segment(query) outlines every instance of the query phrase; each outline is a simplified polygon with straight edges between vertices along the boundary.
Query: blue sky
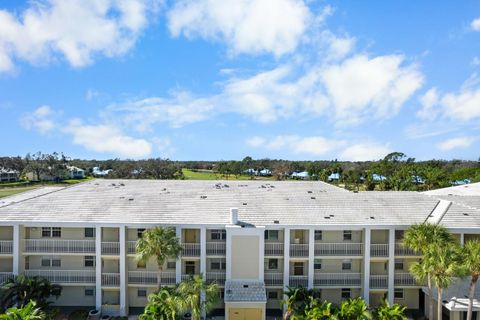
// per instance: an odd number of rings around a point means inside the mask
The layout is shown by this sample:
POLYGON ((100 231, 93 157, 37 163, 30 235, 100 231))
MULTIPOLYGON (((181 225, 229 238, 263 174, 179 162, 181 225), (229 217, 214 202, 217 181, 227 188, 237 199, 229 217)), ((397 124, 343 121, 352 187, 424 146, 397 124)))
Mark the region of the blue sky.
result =
POLYGON ((178 160, 203 160, 240 159, 248 155, 257 158, 369 160, 382 158, 387 152, 400 151, 418 159, 479 159, 480 151, 480 1, 389 1, 235 0, 162 1, 158 0, 50 0, 46 1, 12 1, 0 3, 0 113, 2 117, 0 148, 2 155, 24 155, 28 152, 63 152, 71 157, 103 159, 116 157, 125 158, 167 157, 178 160))

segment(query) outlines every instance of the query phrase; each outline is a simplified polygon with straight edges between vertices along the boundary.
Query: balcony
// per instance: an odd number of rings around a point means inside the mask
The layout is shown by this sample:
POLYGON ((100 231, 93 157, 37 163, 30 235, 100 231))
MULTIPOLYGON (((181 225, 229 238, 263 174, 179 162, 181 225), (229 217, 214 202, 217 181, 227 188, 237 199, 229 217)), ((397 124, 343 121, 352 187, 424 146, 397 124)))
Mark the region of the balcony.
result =
POLYGON ((127 241, 127 254, 136 254, 136 241, 127 241))
POLYGON ((183 243, 182 246, 182 256, 185 257, 200 257, 200 244, 198 243, 183 243))
POLYGON ((220 241, 216 242, 207 242, 206 245, 206 254, 208 255, 221 256, 225 256, 226 252, 226 242, 224 241, 220 241))
POLYGON ((386 275, 370 275, 370 289, 387 289, 388 287, 388 276, 386 275))
POLYGON ((389 245, 387 244, 371 244, 370 251, 371 258, 372 257, 388 257, 389 255, 389 245))
POLYGON ((102 314, 107 315, 112 317, 116 317, 120 316, 120 305, 116 304, 102 304, 101 310, 102 312, 102 314))
POLYGON ((264 281, 266 286, 283 286, 283 273, 265 273, 264 276, 264 281))
POLYGON ((290 244, 290 257, 308 257, 309 253, 309 245, 307 244, 290 244))
POLYGON ((394 281, 395 286, 420 286, 420 285, 411 274, 407 273, 396 273, 395 272, 394 281))
POLYGON ((284 254, 284 244, 282 243, 269 242, 265 242, 264 249, 265 250, 264 255, 267 256, 283 256, 284 254))
POLYGON ((421 256, 421 253, 418 253, 411 249, 406 247, 399 243, 396 243, 395 246, 395 255, 398 256, 421 256))
POLYGON ((308 276, 304 276, 290 275, 289 280, 289 286, 294 287, 308 287, 308 276))
POLYGON ((183 274, 181 275, 181 279, 182 281, 187 280, 190 278, 195 276, 196 275, 200 275, 197 273, 195 274, 183 274))
POLYGON ((8 280, 12 278, 14 278, 14 276, 12 272, 0 272, 0 285, 7 281, 8 280))
MULTIPOLYGON (((144 285, 153 285, 158 286, 158 279, 159 273, 154 271, 128 271, 128 280, 129 284, 144 285)), ((175 284, 176 278, 175 272, 160 272, 161 281, 161 285, 168 285, 175 284)))
POLYGON ((24 242, 24 252, 32 254, 33 253, 53 253, 76 254, 82 254, 86 253, 95 254, 95 240, 70 240, 48 239, 25 239, 24 242))
POLYGON ((102 273, 102 286, 107 287, 119 287, 120 285, 120 274, 118 273, 102 273))
POLYGON ((91 270, 25 270, 24 272, 25 276, 32 277, 36 276, 45 278, 49 280, 50 282, 60 284, 69 284, 73 283, 82 284, 95 284, 95 271, 91 270))
POLYGON ((335 287, 356 286, 361 286, 361 273, 321 273, 319 272, 314 274, 314 286, 319 287, 335 287))
POLYGON ((1 241, 0 242, 0 255, 11 254, 13 253, 13 241, 7 241, 3 240, 1 241))
POLYGON ((102 242, 101 245, 101 249, 102 255, 119 255, 120 251, 120 243, 118 242, 102 242))
POLYGON ((225 272, 207 272, 206 275, 206 281, 207 283, 211 283, 215 281, 218 285, 222 286, 225 284, 226 274, 225 272))
POLYGON ((315 255, 318 256, 363 256, 363 243, 315 243, 315 255))

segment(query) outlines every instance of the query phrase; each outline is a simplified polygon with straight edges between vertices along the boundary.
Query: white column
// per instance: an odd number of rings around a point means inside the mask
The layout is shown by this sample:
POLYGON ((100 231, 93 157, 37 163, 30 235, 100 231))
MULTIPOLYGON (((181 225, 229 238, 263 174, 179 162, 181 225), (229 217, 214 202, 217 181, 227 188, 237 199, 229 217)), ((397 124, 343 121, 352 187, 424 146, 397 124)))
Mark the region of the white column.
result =
POLYGON ((102 263, 101 250, 102 230, 102 226, 96 226, 95 231, 96 229, 95 236, 95 246, 96 278, 96 309, 101 311, 102 301, 102 263))
POLYGON ((388 299, 391 305, 394 301, 394 286, 395 264, 395 229, 391 228, 389 231, 389 249, 388 270, 388 299))
POLYGON ((205 280, 206 276, 206 227, 201 227, 200 230, 200 273, 205 280))
POLYGON ((259 281, 264 281, 265 265, 264 263, 265 259, 265 228, 263 227, 259 227, 261 231, 259 235, 259 281))
POLYGON ((363 297, 366 303, 369 304, 370 282, 370 259, 371 235, 371 231, 369 228, 365 228, 364 231, 364 265, 363 272, 364 270, 363 289, 363 297))
POLYGON ((13 228, 13 253, 12 251, 13 257, 13 275, 17 275, 21 272, 20 267, 20 260, 21 256, 20 252, 21 252, 20 248, 21 244, 20 233, 20 226, 18 225, 14 225, 13 228))
POLYGON ((314 228, 310 228, 308 232, 309 232, 309 242, 308 240, 309 246, 309 250, 308 271, 308 287, 309 289, 313 289, 314 285, 314 254, 315 240, 314 235, 315 231, 314 228))
POLYGON ((119 229, 119 242, 120 248, 119 257, 120 267, 119 265, 120 277, 120 316, 128 316, 128 304, 127 300, 128 290, 127 267, 126 258, 126 227, 122 225, 119 229))
MULTIPOLYGON (((181 282, 182 264, 181 255, 176 261, 176 283, 180 283, 181 282)), ((180 227, 176 227, 176 235, 180 242, 181 242, 181 235, 182 231, 180 227)))
MULTIPOLYGON (((283 277, 284 289, 286 292, 288 285, 289 287, 289 270, 290 264, 289 266, 290 260, 290 229, 286 227, 284 230, 284 273, 283 277)), ((285 314, 286 310, 286 306, 284 303, 283 307, 283 311, 285 314)), ((286 295, 284 295, 284 299, 286 300, 286 295)))
POLYGON ((463 247, 465 243, 465 235, 462 231, 462 233, 460 233, 460 245, 463 247))

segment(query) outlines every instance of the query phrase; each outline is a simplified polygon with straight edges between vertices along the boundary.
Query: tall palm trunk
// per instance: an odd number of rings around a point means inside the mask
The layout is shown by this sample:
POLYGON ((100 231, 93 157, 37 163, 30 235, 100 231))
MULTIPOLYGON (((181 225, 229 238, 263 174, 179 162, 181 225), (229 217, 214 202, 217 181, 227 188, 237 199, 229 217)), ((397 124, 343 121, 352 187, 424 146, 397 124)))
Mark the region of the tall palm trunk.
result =
POLYGON ((429 305, 428 318, 429 320, 433 320, 434 318, 434 309, 433 305, 434 303, 433 292, 431 276, 429 274, 427 277, 428 292, 429 300, 429 305))
POLYGON ((468 295, 469 301, 467 315, 467 320, 472 320, 473 310, 473 302, 476 286, 478 280, 478 276, 472 276, 472 277, 469 290, 469 297, 468 295))
POLYGON ((438 320, 442 320, 443 316, 442 309, 443 305, 442 301, 442 297, 443 289, 441 288, 437 288, 437 318, 438 320))

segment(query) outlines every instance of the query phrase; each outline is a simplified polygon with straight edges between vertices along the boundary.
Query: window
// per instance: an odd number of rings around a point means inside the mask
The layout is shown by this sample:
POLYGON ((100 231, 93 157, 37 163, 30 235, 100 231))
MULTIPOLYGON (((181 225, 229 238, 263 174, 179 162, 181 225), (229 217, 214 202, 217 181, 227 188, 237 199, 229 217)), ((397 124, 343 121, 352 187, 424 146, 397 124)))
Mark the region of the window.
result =
POLYGON ((347 230, 343 231, 343 240, 346 241, 351 241, 352 239, 352 231, 350 230, 347 230))
POLYGON ((404 235, 404 230, 395 230, 395 240, 399 241, 403 239, 404 235))
POLYGON ((342 288, 341 291, 341 298, 344 299, 349 299, 351 296, 351 289, 347 288, 342 288))
POLYGON ((278 291, 268 291, 268 299, 278 299, 278 291))
POLYGON ((303 262, 294 262, 294 275, 303 276, 304 274, 304 267, 303 262))
POLYGON ((193 261, 185 261, 185 273, 188 275, 194 275, 195 273, 195 262, 193 261))
POLYGON ((314 259, 314 270, 318 270, 322 269, 322 260, 318 259, 314 259))
POLYGON ((142 238, 142 235, 145 230, 144 228, 140 228, 142 229, 137 229, 137 238, 142 238))
POLYGON ((226 240, 226 232, 225 230, 217 229, 213 229, 215 230, 211 230, 211 240, 226 240))
POLYGON ((57 258, 53 258, 51 261, 52 268, 53 267, 61 267, 61 260, 57 258))
POLYGON ((395 270, 404 270, 404 261, 402 260, 395 260, 395 270))
POLYGON ((167 264, 167 269, 176 269, 176 262, 174 261, 168 261, 167 264))
POLYGON ((211 266, 211 270, 225 270, 226 268, 226 262, 221 260, 212 260, 210 266, 211 266))
POLYGON ((46 258, 42 258, 41 262, 41 266, 44 267, 61 267, 61 260, 58 258, 52 258, 48 257, 46 258))
POLYGON ((42 237, 61 237, 61 228, 59 227, 42 227, 42 237))
POLYGON ((145 289, 138 289, 137 292, 137 296, 140 297, 146 297, 147 295, 147 290, 145 289))
POLYGON ((95 229, 93 228, 85 228, 84 233, 85 238, 91 238, 95 237, 95 229))
POLYGON ((394 298, 397 299, 403 299, 404 297, 404 290, 400 288, 395 288, 394 291, 394 298))
POLYGON ((45 259, 45 258, 41 260, 41 266, 44 267, 50 267, 51 265, 51 260, 49 259, 45 259))
POLYGON ((137 269, 145 269, 146 267, 146 263, 147 262, 143 261, 139 260, 141 261, 137 261, 137 269))
POLYGON ((84 259, 84 267, 94 267, 95 265, 95 256, 85 256, 84 259))
POLYGON ((96 291, 92 288, 85 288, 84 293, 85 296, 94 296, 95 292, 96 291))
POLYGON ((266 230, 265 233, 265 240, 279 240, 279 231, 277 230, 266 230))
POLYGON ((278 270, 278 259, 268 259, 268 270, 278 270))
POLYGON ((314 240, 317 241, 322 241, 322 236, 323 238, 322 231, 323 230, 315 230, 314 235, 314 240))
POLYGON ((343 261, 342 262, 342 270, 351 270, 352 268, 352 261, 350 260, 345 260, 343 261))

